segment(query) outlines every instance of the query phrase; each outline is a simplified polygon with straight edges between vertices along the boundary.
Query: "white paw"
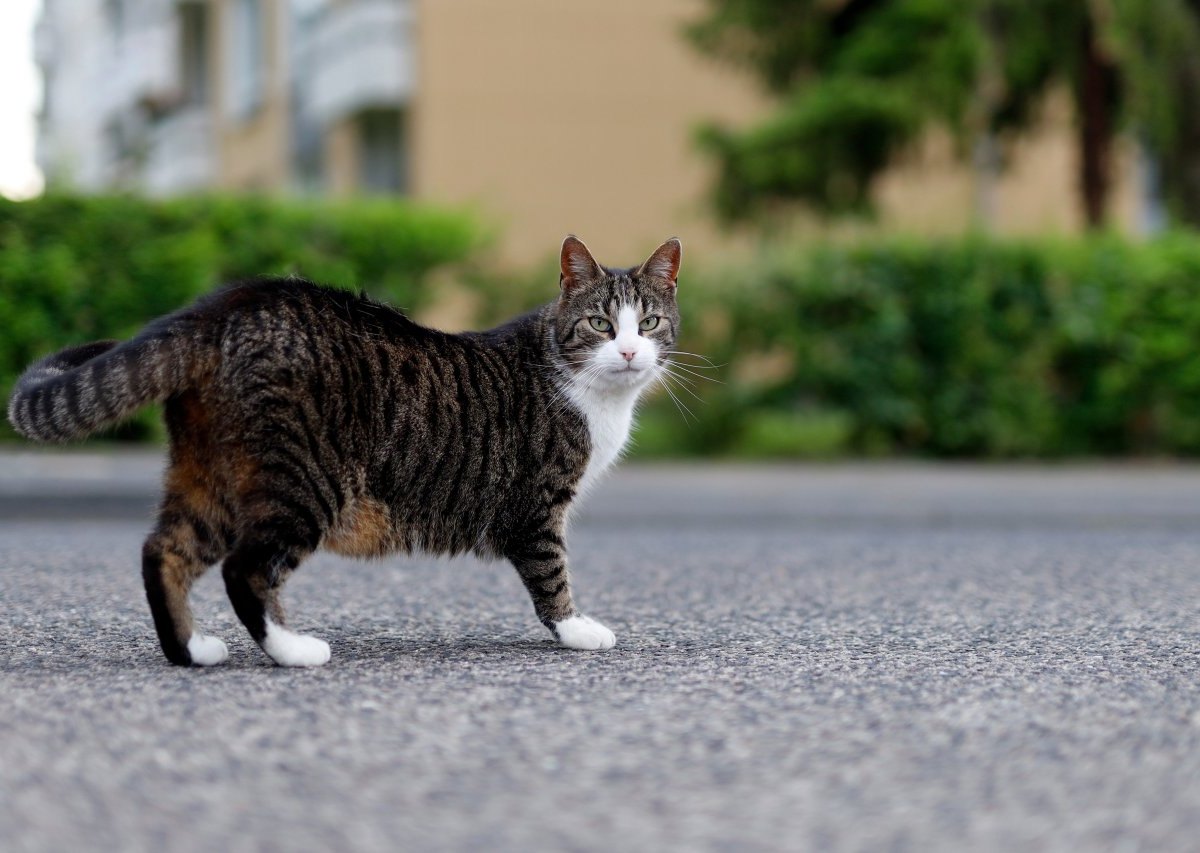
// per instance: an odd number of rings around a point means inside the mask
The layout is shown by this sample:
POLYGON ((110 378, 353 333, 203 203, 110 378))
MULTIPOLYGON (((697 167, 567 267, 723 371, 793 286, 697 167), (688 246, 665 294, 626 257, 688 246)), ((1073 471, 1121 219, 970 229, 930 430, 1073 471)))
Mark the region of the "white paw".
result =
POLYGON ((330 660, 331 653, 329 644, 315 637, 297 634, 267 619, 266 624, 266 636, 262 644, 264 651, 280 666, 306 667, 323 665, 330 660))
POLYGON ((554 632, 560 644, 568 648, 584 650, 603 650, 612 648, 615 644, 615 636, 611 630, 587 616, 577 615, 554 624, 554 632))
POLYGON ((221 640, 215 637, 198 634, 193 634, 188 642, 187 647, 192 663, 199 666, 210 666, 220 664, 228 658, 228 650, 226 644, 221 640))

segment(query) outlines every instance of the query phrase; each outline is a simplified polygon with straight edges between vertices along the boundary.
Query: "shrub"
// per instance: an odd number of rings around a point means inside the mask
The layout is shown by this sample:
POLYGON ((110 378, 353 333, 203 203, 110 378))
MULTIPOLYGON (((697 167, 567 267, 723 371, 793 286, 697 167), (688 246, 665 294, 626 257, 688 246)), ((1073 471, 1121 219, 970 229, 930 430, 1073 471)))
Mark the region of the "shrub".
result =
MULTIPOLYGON (((89 197, 50 195, 27 203, 0 200, 0 392, 6 398, 17 373, 35 358, 64 346, 105 337, 128 337, 150 319, 181 306, 220 283, 263 274, 297 274, 340 286, 358 288, 407 308, 420 308, 432 295, 426 283, 432 270, 465 260, 481 243, 479 227, 463 215, 404 203, 371 201, 337 204, 217 197, 151 201, 130 197, 89 197)), ((121 433, 126 437, 143 437, 154 419, 143 417, 121 433)))
MULTIPOLYGON (((724 270, 686 264, 679 295, 684 321, 680 349, 710 356, 721 369, 681 356, 694 372, 722 380, 718 385, 684 373, 694 387, 674 391, 695 416, 684 417, 665 393, 648 402, 632 452, 639 457, 694 456, 817 458, 847 454, 1001 458, 1134 455, 1200 455, 1200 299, 1200 237, 1174 234, 1142 244, 1111 237, 1053 241, 954 240, 775 249, 724 270)), ((481 244, 478 227, 460 215, 401 204, 374 202, 332 206, 218 197, 149 203, 138 199, 51 197, 32 202, 0 204, 0 392, 6 394, 16 373, 35 357, 62 346, 102 337, 121 337, 222 281, 264 273, 297 273, 341 286, 360 287, 409 310, 435 302, 431 271, 458 266, 486 325, 553 298, 557 273, 553 263, 506 276, 479 265, 461 266, 481 244)), ((123 432, 126 437, 145 437, 154 419, 147 416, 123 432)))
POLYGON ((966 241, 834 247, 775 253, 699 282, 703 309, 728 315, 727 332, 703 335, 691 345, 729 363, 729 385, 708 396, 727 429, 706 446, 706 451, 746 453, 746 445, 773 447, 788 456, 778 426, 753 425, 762 412, 800 415, 813 411, 842 416, 850 452, 969 457, 1051 457, 1071 455, 1200 454, 1200 361, 1195 354, 1200 335, 1200 239, 1177 234, 1139 245, 1111 237, 1045 243, 966 241), (786 367, 758 375, 745 367, 766 356, 786 367))

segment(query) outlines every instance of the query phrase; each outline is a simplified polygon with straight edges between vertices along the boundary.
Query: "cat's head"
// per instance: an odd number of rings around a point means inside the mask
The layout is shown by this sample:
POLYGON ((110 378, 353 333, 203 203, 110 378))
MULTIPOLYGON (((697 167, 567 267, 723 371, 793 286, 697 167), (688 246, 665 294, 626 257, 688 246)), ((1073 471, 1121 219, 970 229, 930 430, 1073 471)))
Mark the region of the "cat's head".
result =
POLYGON ((556 306, 555 330, 563 363, 573 372, 575 383, 587 390, 600 391, 643 388, 659 376, 664 362, 674 347, 679 325, 676 292, 682 245, 676 237, 665 242, 641 265, 626 269, 610 269, 598 264, 582 241, 572 235, 565 238, 561 251, 560 296, 556 306))

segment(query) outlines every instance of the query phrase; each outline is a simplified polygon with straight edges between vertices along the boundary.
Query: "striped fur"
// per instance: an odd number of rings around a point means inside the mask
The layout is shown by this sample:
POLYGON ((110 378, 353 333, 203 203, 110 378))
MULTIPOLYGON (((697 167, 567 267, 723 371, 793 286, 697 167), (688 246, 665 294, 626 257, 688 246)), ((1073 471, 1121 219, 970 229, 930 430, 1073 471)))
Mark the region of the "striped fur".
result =
POLYGON ((196 631, 187 598, 192 584, 209 566, 221 561, 231 603, 252 636, 280 664, 312 665, 329 658, 323 643, 288 632, 279 596, 284 581, 305 557, 321 547, 351 556, 377 556, 396 551, 505 557, 514 564, 531 596, 537 617, 566 645, 600 649, 612 644, 612 632, 578 614, 567 573, 566 515, 592 459, 596 413, 608 406, 629 406, 655 377, 679 327, 674 295, 679 242, 670 240, 642 267, 620 271, 600 267, 574 237, 564 243, 560 297, 549 305, 491 331, 453 335, 422 327, 395 311, 362 297, 295 279, 260 279, 229 286, 147 327, 128 343, 101 342, 65 350, 33 365, 20 378, 9 404, 9 418, 21 434, 43 442, 76 439, 127 416, 148 401, 163 400, 171 447, 158 523, 143 548, 143 579, 160 642, 168 660, 182 665, 215 663, 225 658, 225 645, 196 631), (652 332, 597 331, 595 317, 616 318, 623 306, 627 316, 662 318, 652 332))
POLYGON ((19 377, 9 401, 8 418, 22 436, 40 441, 63 442, 83 437, 127 417, 149 402, 161 400, 185 387, 191 379, 191 370, 196 363, 188 355, 181 357, 179 338, 172 329, 155 329, 129 342, 102 341, 67 349, 43 359, 30 367, 19 377))

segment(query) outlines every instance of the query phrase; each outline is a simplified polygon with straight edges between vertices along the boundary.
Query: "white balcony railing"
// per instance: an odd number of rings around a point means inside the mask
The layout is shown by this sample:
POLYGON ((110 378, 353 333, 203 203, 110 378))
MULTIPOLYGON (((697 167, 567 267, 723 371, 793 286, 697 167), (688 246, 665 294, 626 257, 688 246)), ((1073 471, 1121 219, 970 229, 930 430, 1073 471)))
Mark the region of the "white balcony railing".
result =
POLYGON ((345 3, 327 7, 317 24, 312 44, 311 90, 308 99, 313 118, 324 125, 363 109, 375 107, 396 107, 405 104, 413 95, 415 68, 412 28, 413 12, 409 0, 351 0, 345 3))

